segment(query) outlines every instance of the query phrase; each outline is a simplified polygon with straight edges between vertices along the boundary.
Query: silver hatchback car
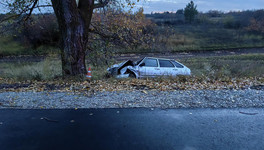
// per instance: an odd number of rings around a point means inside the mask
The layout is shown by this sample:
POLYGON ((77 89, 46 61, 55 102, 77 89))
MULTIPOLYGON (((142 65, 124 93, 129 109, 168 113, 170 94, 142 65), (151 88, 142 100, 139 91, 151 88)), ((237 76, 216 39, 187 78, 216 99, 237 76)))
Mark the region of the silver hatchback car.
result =
POLYGON ((146 57, 136 62, 134 62, 130 60, 128 60, 119 64, 116 64, 111 67, 107 69, 109 73, 113 75, 117 78, 124 78, 131 77, 140 78, 147 77, 168 76, 187 75, 191 75, 191 70, 187 67, 180 63, 174 60, 161 58, 146 57))

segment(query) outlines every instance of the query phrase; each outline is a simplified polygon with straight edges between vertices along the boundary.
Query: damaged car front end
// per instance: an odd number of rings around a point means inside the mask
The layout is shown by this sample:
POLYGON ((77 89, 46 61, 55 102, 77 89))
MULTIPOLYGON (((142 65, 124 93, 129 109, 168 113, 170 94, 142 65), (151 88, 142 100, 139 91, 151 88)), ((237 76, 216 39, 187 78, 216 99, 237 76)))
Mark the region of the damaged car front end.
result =
POLYGON ((108 73, 109 73, 113 76, 117 78, 126 78, 131 77, 138 78, 138 74, 136 69, 135 67, 135 63, 133 61, 129 60, 126 61, 119 64, 116 64, 107 69, 108 73))
POLYGON ((112 75, 117 78, 126 78, 130 77, 137 78, 149 77, 166 76, 188 75, 191 75, 191 70, 187 67, 180 63, 174 60, 160 58, 146 57, 136 62, 131 61, 133 60, 128 60, 119 64, 115 64, 106 70, 112 75))

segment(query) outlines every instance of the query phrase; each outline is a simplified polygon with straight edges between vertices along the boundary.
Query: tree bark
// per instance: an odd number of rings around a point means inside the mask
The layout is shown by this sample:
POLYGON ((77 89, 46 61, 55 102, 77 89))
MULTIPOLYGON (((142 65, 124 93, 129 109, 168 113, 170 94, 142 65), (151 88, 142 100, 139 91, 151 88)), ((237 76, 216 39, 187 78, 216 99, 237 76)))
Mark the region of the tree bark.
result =
POLYGON ((52 0, 52 5, 57 18, 61 35, 61 42, 60 46, 61 52, 62 68, 64 76, 74 76, 84 74, 87 72, 85 62, 85 53, 88 40, 88 32, 93 12, 94 0, 80 0, 78 5, 76 4, 76 0, 52 0))

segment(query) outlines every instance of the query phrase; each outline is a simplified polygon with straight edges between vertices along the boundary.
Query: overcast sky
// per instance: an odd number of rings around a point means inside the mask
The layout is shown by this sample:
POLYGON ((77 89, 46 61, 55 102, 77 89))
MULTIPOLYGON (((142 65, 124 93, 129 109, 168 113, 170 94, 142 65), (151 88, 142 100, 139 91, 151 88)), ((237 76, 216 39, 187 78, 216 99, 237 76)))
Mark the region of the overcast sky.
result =
MULTIPOLYGON (((194 2, 197 6, 198 11, 206 12, 210 10, 220 10, 226 12, 230 11, 249 10, 260 9, 264 9, 264 0, 193 0, 194 2)), ((137 7, 143 7, 144 9, 144 13, 158 12, 171 11, 176 11, 179 9, 183 9, 190 0, 140 0, 140 2, 136 3, 137 7)), ((0 12, 3 13, 4 8, 0 6, 0 12)), ((39 0, 42 1, 48 1, 46 0, 39 0)), ((48 10, 53 10, 51 9, 50 9, 48 10)))
MULTIPOLYGON (((228 11, 248 10, 260 9, 264 9, 264 0, 193 0, 196 5, 198 10, 204 12, 206 12, 210 10, 219 10, 227 12, 228 11)), ((190 0, 144 0, 146 1, 142 4, 138 4, 138 6, 143 6, 145 14, 146 13, 156 12, 171 11, 176 11, 176 10, 184 8, 189 1, 190 3, 190 0)))

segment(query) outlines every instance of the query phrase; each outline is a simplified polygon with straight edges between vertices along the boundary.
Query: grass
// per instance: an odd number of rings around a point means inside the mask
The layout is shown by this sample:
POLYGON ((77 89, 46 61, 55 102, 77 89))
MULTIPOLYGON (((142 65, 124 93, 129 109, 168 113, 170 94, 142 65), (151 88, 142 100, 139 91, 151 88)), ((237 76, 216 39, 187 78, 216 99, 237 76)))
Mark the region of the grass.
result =
POLYGON ((186 41, 182 43, 177 45, 178 44, 168 44, 171 46, 169 47, 171 51, 194 50, 206 50, 227 49, 244 48, 259 47, 263 47, 264 43, 263 36, 259 34, 254 34, 246 31, 242 29, 226 29, 222 27, 212 26, 198 25, 200 26, 190 26, 192 25, 186 26, 176 26, 174 27, 174 31, 175 33, 170 37, 168 39, 176 41, 178 41, 178 39, 173 37, 176 36, 181 37, 182 41, 186 41))
POLYGON ((1 36, 0 39, 0 56, 13 55, 18 55, 23 54, 25 50, 23 46, 18 42, 14 41, 15 40, 11 37, 5 37, 1 36))
POLYGON ((107 75, 107 68, 109 67, 105 66, 99 66, 101 67, 97 66, 91 66, 92 78, 92 80, 97 80, 106 79, 107 78, 106 73, 107 75))
MULTIPOLYGON (((154 42, 150 44, 149 48, 138 48, 133 50, 126 48, 115 48, 112 50, 116 53, 148 53, 153 52, 157 53, 170 52, 183 52, 190 51, 219 50, 230 49, 247 48, 251 48, 264 47, 264 35, 259 33, 253 33, 249 32, 244 29, 227 29, 223 27, 215 25, 179 25, 175 26, 156 26, 155 31, 153 38, 154 42)), ((25 46, 16 41, 12 37, 4 36, 0 36, 0 56, 21 55, 46 55, 52 53, 59 54, 59 49, 51 46, 44 45, 34 49, 27 45, 25 46)))
POLYGON ((255 33, 250 33, 243 29, 228 29, 221 27, 210 25, 176 25, 178 26, 166 27, 158 27, 158 34, 155 38, 156 40, 153 47, 152 51, 159 52, 171 52, 199 50, 199 51, 208 50, 217 50, 230 49, 245 48, 249 48, 264 47, 264 39, 263 35, 255 33))
MULTIPOLYGON (((248 54, 246 55, 226 56, 212 57, 204 58, 206 57, 198 58, 185 58, 178 60, 182 63, 189 67, 192 71, 192 75, 197 77, 215 79, 223 79, 227 78, 230 79, 238 77, 263 77, 264 73, 264 54, 248 54)), ((55 80, 62 76, 61 61, 57 58, 51 57, 47 57, 44 61, 40 62, 28 62, 4 63, 0 63, 0 70, 1 72, 0 77, 5 78, 11 78, 17 80, 55 80)), ((107 71, 106 72, 107 66, 97 66, 87 65, 87 67, 91 67, 92 71, 92 80, 102 80, 107 79, 106 75, 107 71)))
POLYGON ((11 78, 17 80, 51 80, 62 76, 61 65, 61 61, 58 60, 58 59, 51 57, 49 57, 44 60, 45 61, 39 62, 24 62, 8 63, 4 63, 0 64, 1 72, 2 72, 1 77, 7 78, 11 78))
POLYGON ((170 52, 178 52, 197 51, 220 50, 232 49, 247 48, 255 48, 264 47, 264 35, 259 33, 255 33, 249 32, 242 28, 240 29, 228 29, 220 26, 214 25, 179 25, 175 26, 157 26, 155 30, 155 36, 152 38, 156 40, 151 44, 151 48, 147 49, 139 49, 133 50, 123 49, 117 50, 117 53, 148 53, 153 52, 157 53, 170 52))
POLYGON ((244 77, 248 77, 263 76, 264 74, 264 54, 247 54, 247 55, 225 56, 202 58, 181 59, 180 61, 184 64, 190 68, 191 68, 193 75, 201 77, 203 76, 215 79, 229 77, 227 78, 244 77))
MULTIPOLYGON (((48 56, 44 61, 38 62, 18 62, 4 63, 0 63, 0 73, 1 71, 0 77, 5 78, 11 78, 17 80, 52 80, 57 79, 62 77, 61 61, 55 56, 48 56)), ((107 66, 97 66, 87 65, 87 67, 91 67, 92 71, 92 79, 95 80, 105 79, 106 78, 107 70, 107 66)), ((79 78, 77 79, 75 80, 79 80, 79 78)))

